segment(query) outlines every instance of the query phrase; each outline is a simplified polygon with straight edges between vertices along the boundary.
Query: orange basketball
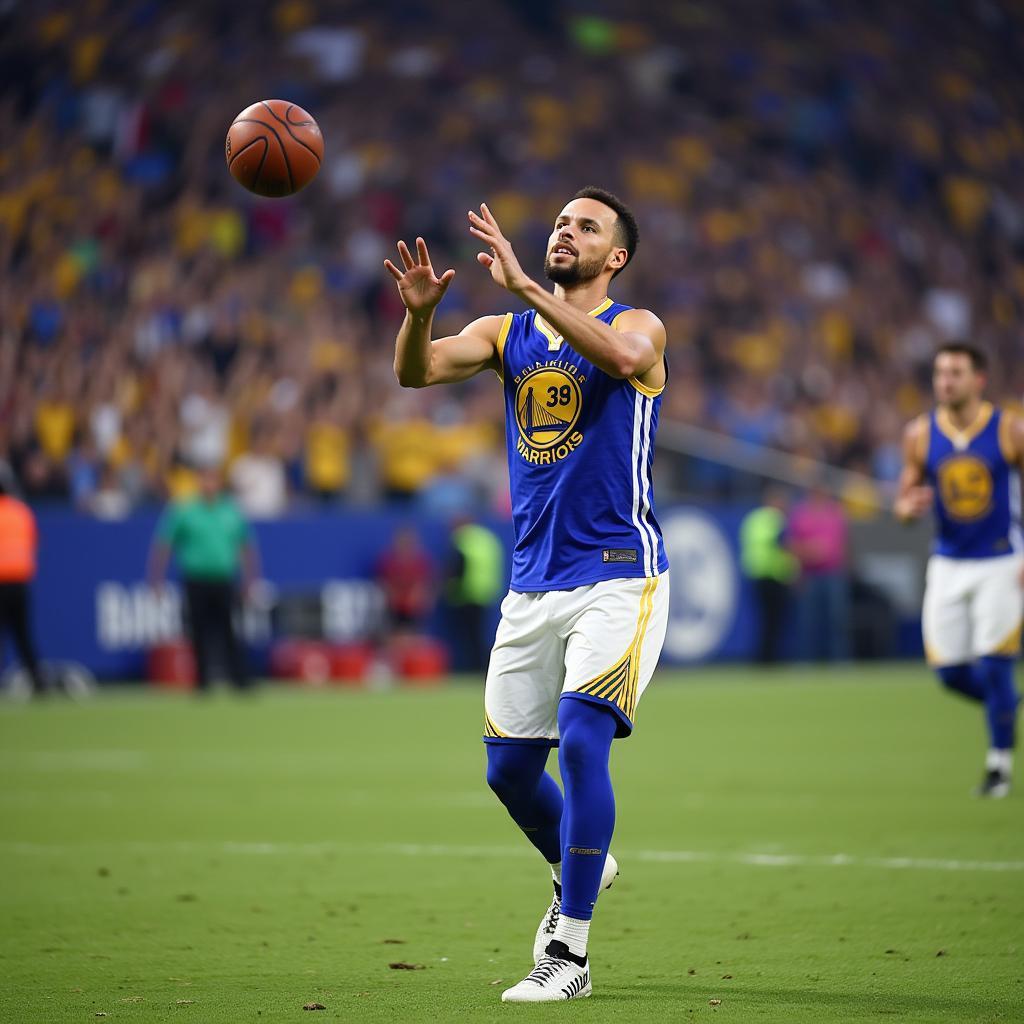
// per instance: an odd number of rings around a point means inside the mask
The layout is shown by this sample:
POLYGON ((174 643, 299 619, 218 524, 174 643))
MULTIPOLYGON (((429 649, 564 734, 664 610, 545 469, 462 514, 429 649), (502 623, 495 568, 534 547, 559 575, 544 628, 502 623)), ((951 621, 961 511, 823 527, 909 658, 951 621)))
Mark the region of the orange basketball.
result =
POLYGON ((228 167, 234 178, 248 190, 265 197, 284 197, 299 191, 315 177, 322 162, 324 147, 321 131, 310 114, 297 105, 282 100, 273 99, 252 104, 239 114, 229 128, 225 143, 225 154, 228 167))

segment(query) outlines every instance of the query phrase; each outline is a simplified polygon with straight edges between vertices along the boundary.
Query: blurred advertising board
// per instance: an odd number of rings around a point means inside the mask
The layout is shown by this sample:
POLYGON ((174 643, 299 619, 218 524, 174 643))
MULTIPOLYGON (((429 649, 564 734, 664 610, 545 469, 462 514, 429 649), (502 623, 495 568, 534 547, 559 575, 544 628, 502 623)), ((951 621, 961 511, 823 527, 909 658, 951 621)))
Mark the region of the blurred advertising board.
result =
MULTIPOLYGON (((147 558, 158 517, 154 511, 106 522, 63 509, 37 509, 40 533, 39 571, 33 591, 35 634, 44 658, 77 661, 103 679, 142 679, 147 648, 181 635, 181 595, 175 583, 157 592, 146 583, 147 558)), ((375 564, 399 526, 414 525, 442 573, 449 554, 446 522, 399 507, 303 513, 254 524, 265 579, 245 609, 245 630, 257 668, 265 666, 267 651, 275 637, 298 634, 345 641, 371 634, 379 623, 382 598, 373 580, 375 564)), ((738 506, 664 507, 659 513, 671 564, 671 606, 663 662, 676 664, 745 660, 754 646, 757 614, 750 587, 739 570, 737 536, 745 509, 738 506)), ((856 525, 851 532, 851 624, 854 655, 876 657, 917 655, 920 649, 917 625, 928 532, 907 531, 885 522, 856 525)), ((429 631, 444 639, 445 621, 440 613, 429 622, 429 631)), ((508 523, 491 522, 508 547, 512 541, 508 523)), ((793 641, 787 640, 789 657, 799 657, 793 641)))

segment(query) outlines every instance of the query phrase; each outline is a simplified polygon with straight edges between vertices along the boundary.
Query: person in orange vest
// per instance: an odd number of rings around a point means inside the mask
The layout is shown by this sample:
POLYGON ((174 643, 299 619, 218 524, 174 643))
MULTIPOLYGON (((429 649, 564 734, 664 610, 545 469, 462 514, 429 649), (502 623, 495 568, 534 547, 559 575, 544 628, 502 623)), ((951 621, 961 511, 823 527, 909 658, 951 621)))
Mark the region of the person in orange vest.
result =
POLYGON ((0 465, 0 638, 8 629, 12 635, 18 656, 29 677, 34 694, 39 695, 45 692, 31 631, 30 584, 36 570, 37 529, 34 517, 28 506, 13 496, 13 477, 8 467, 0 465))

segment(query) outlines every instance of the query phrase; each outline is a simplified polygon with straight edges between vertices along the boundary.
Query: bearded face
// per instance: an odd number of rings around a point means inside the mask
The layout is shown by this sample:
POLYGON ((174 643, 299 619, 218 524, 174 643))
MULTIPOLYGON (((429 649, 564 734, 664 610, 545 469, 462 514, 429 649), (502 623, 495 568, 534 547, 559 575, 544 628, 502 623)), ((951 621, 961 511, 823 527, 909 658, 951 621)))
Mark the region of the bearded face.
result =
POLYGON ((984 382, 984 376, 975 371, 969 357, 965 354, 944 352, 939 354, 935 360, 933 374, 933 383, 936 402, 953 410, 959 410, 980 396, 984 382))
POLYGON ((548 243, 544 267, 547 278, 559 286, 572 288, 585 285, 607 272, 617 248, 622 248, 622 241, 616 229, 617 215, 614 210, 598 200, 587 198, 579 198, 571 201, 556 218, 548 243))
POLYGON ((602 255, 585 257, 560 251, 566 247, 555 244, 545 258, 544 271, 547 278, 554 283, 562 285, 574 285, 584 283, 597 277, 605 268, 611 249, 602 255))

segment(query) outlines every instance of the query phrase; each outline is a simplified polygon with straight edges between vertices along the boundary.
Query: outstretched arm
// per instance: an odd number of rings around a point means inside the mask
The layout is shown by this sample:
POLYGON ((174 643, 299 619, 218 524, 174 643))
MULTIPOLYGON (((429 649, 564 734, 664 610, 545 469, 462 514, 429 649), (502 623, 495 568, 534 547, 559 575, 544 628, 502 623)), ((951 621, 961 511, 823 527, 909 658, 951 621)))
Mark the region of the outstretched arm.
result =
POLYGON ((1011 416, 1010 427, 1010 438, 1018 471, 1024 478, 1024 416, 1015 414, 1011 416))
POLYGON ((615 328, 578 310, 531 280, 530 285, 517 294, 529 305, 537 310, 549 324, 557 330, 574 350, 610 376, 618 378, 640 378, 652 370, 660 370, 658 381, 644 381, 655 387, 664 386, 664 371, 662 367, 666 343, 666 331, 660 319, 647 309, 633 309, 622 313, 617 319, 615 328))
POLYGON ((932 505, 934 498, 933 489, 925 484, 925 470, 920 455, 923 445, 922 433, 927 427, 927 422, 920 418, 914 420, 905 428, 903 440, 903 467, 900 475, 897 496, 893 507, 894 515, 904 523, 919 518, 928 512, 932 505))
MULTIPOLYGON (((1010 439, 1018 471, 1022 479, 1024 479, 1024 417, 1017 415, 1013 415, 1010 424, 1010 439)), ((1019 581, 1024 588, 1024 566, 1022 566, 1019 581)))
POLYGON ((403 240, 397 244, 404 271, 400 270, 388 259, 384 265, 395 279, 406 310, 405 318, 397 336, 394 369, 399 383, 404 387, 421 387, 464 380, 486 369, 501 370, 497 342, 503 318, 499 316, 482 317, 466 326, 460 335, 431 340, 433 315, 456 272, 451 268, 438 277, 434 273, 424 239, 416 238, 417 258, 413 256, 403 240))
POLYGON ((480 215, 469 210, 470 233, 490 247, 491 252, 478 254, 478 261, 488 269, 496 282, 535 308, 549 324, 557 330, 574 350, 609 375, 618 378, 639 378, 651 371, 653 379, 643 381, 657 388, 664 384, 663 360, 666 341, 665 327, 654 314, 646 310, 632 310, 622 314, 616 329, 572 307, 569 303, 553 294, 526 275, 488 207, 482 203, 480 215))

